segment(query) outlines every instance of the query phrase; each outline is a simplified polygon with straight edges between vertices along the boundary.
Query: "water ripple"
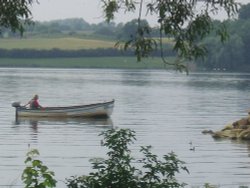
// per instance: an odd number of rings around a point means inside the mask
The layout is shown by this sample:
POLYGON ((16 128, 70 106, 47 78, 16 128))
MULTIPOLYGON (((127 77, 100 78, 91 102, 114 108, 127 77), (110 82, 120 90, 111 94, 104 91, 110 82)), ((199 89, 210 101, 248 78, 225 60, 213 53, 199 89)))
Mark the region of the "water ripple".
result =
POLYGON ((138 70, 56 69, 10 69, 0 68, 0 122, 1 126, 0 137, 0 187, 23 187, 20 178, 24 166, 25 154, 30 147, 39 149, 41 159, 51 170, 55 171, 56 177, 59 181, 58 187, 63 187, 65 178, 75 175, 87 174, 91 169, 90 158, 99 157, 105 157, 106 149, 101 147, 99 134, 103 131, 113 127, 130 128, 136 131, 137 139, 132 147, 133 154, 136 159, 142 156, 139 152, 140 146, 152 145, 155 153, 161 156, 173 151, 177 154, 180 159, 186 162, 190 174, 182 173, 178 175, 182 181, 187 183, 191 186, 201 186, 208 183, 225 187, 237 187, 242 184, 250 186, 250 182, 246 180, 250 173, 250 143, 227 140, 215 140, 208 135, 204 135, 200 132, 206 129, 219 130, 225 125, 246 115, 250 97, 249 74, 201 73, 194 73, 189 76, 163 71, 138 70), (44 106, 85 104, 114 98, 116 100, 114 112, 110 121, 78 121, 74 120, 54 121, 43 119, 36 121, 29 119, 23 119, 16 122, 14 109, 10 107, 11 102, 16 101, 26 102, 37 92, 40 96, 40 101, 44 106), (194 146, 196 150, 191 150, 194 146))

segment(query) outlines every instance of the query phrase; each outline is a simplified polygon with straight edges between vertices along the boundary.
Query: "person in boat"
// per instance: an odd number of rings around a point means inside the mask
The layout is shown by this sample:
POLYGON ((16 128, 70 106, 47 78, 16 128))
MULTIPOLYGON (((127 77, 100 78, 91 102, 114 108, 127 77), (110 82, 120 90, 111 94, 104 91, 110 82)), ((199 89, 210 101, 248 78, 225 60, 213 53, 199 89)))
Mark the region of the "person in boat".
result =
POLYGON ((39 97, 38 95, 34 95, 34 97, 25 105, 23 106, 25 106, 29 105, 31 109, 36 109, 43 108, 39 103, 38 101, 39 97))

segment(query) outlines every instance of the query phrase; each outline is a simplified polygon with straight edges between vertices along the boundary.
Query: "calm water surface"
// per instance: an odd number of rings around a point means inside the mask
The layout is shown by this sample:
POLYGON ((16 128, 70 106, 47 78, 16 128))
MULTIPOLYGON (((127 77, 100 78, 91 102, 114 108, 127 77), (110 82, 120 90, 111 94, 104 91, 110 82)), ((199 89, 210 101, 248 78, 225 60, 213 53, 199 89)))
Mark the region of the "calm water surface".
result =
POLYGON ((222 187, 237 187, 241 185, 250 186, 250 143, 227 140, 215 140, 208 135, 204 135, 200 132, 207 129, 220 130, 224 125, 247 115, 246 111, 250 108, 249 102, 250 98, 250 74, 198 73, 187 76, 183 74, 163 71, 109 70, 85 69, 81 70, 67 69, 14 69, 2 68, 0 72, 0 180, 0 187, 22 187, 20 177, 24 168, 25 155, 29 147, 39 149, 41 159, 51 170, 55 172, 59 187, 65 187, 63 181, 73 175, 89 174, 91 167, 89 159, 96 157, 105 157, 106 149, 100 146, 100 141, 103 137, 97 136, 104 130, 112 127, 129 128, 136 131, 137 140, 132 147, 135 158, 139 157, 139 146, 152 145, 154 153, 160 156, 173 151, 185 162, 191 174, 182 173, 178 175, 179 180, 188 184, 188 187, 198 187, 207 182, 222 187), (39 94, 42 106, 60 106, 84 104, 112 99, 116 99, 114 111, 111 119, 98 121, 77 119, 51 120, 42 119, 37 121, 29 119, 20 119, 18 123, 15 122, 15 112, 10 103, 17 100, 26 103, 34 94, 39 94), (195 148, 195 152, 190 150, 190 141, 195 148))

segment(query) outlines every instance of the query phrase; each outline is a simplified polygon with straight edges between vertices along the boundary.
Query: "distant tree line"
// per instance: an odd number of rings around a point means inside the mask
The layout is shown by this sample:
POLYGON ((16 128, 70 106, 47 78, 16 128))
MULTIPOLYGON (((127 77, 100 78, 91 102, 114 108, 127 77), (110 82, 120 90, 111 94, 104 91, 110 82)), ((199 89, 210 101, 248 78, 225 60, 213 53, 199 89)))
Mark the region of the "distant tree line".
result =
MULTIPOLYGON (((45 37, 64 36, 72 36, 93 37, 99 36, 103 38, 109 39, 126 39, 130 38, 132 34, 134 34, 138 26, 137 18, 131 21, 124 24, 122 23, 116 24, 112 22, 110 23, 103 22, 96 24, 91 24, 87 23, 84 19, 80 18, 69 18, 71 19, 56 20, 52 21, 40 22, 36 21, 31 24, 25 26, 25 30, 24 37, 47 36, 45 37)), ((0 38, 4 38, 15 37, 20 37, 19 33, 14 33, 9 29, 5 28, 1 28, 0 38)), ((149 25, 146 20, 142 20, 141 25, 149 25)), ((153 36, 157 36, 157 31, 152 28, 153 32, 153 36)))
MULTIPOLYGON (((223 22, 227 26, 229 33, 229 40, 223 44, 213 35, 209 36, 204 42, 207 47, 208 51, 207 57, 203 60, 198 61, 197 65, 201 68, 208 70, 216 70, 239 71, 250 71, 250 12, 250 3, 241 7, 239 11, 238 19, 234 20, 228 20, 223 22)), ((214 21, 217 22, 219 21, 214 21)))

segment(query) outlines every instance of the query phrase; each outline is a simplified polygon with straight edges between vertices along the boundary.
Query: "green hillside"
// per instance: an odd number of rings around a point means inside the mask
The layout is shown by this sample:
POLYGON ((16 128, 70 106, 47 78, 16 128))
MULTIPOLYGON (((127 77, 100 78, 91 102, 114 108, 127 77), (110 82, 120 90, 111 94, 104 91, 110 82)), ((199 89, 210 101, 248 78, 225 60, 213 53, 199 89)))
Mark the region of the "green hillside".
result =
POLYGON ((0 58, 0 67, 19 67, 54 68, 108 68, 131 69, 162 69, 166 68, 162 62, 160 58, 151 58, 145 59, 141 62, 137 62, 135 57, 90 57, 86 58, 0 58))
POLYGON ((56 48, 66 50, 70 50, 89 49, 106 48, 110 48, 114 47, 115 43, 115 41, 98 40, 91 39, 87 39, 72 37, 64 37, 60 38, 16 38, 4 39, 0 39, 0 48, 3 49, 9 49, 7 50, 16 49, 35 49, 40 50, 42 49, 47 50, 56 48))

